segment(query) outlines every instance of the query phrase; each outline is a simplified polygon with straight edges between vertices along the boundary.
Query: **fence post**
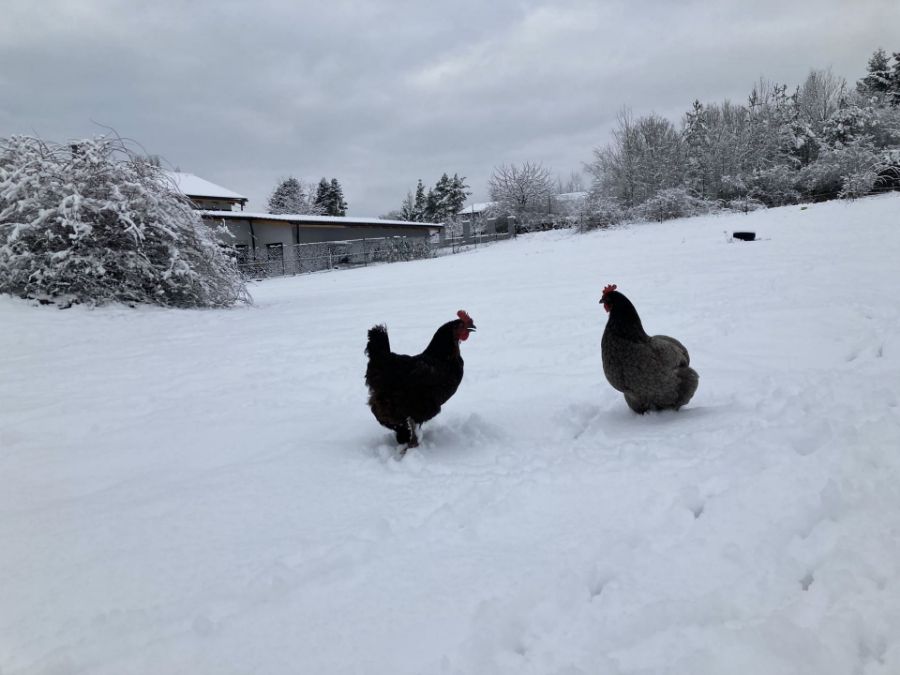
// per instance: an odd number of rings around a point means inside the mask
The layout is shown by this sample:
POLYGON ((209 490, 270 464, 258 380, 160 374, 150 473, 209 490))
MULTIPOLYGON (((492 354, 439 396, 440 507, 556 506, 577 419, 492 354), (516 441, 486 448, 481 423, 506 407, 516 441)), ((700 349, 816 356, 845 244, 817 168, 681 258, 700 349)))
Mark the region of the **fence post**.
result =
POLYGON ((363 241, 363 250, 364 266, 367 266, 368 262, 367 240, 364 236, 363 241))

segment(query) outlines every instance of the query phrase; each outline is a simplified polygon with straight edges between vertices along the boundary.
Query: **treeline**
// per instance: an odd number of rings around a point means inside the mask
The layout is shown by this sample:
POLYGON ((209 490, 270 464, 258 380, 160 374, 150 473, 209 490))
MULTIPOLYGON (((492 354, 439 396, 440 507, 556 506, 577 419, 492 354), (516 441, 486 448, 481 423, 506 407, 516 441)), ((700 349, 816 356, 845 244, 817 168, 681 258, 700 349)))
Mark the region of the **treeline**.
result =
POLYGON ((619 115, 611 143, 595 151, 589 169, 594 181, 583 214, 589 225, 606 225, 630 217, 661 219, 683 216, 718 207, 750 209, 844 197, 851 198, 900 187, 900 51, 889 57, 879 48, 869 60, 866 74, 853 88, 829 70, 812 70, 803 83, 790 92, 786 85, 760 80, 752 89, 745 104, 727 102, 703 104, 696 100, 678 127, 656 114, 635 118, 626 110, 619 115))
MULTIPOLYGON (((518 229, 579 225, 588 228, 639 219, 663 220, 721 209, 748 210, 811 201, 859 197, 881 190, 900 189, 900 51, 889 54, 878 48, 869 59, 864 76, 853 86, 830 70, 812 70, 803 83, 794 87, 762 79, 754 85, 744 103, 695 101, 677 124, 656 114, 636 117, 626 108, 619 113, 610 143, 593 151, 593 160, 585 166, 592 183, 581 199, 581 177, 575 172, 566 183, 538 162, 494 166, 487 188, 492 202, 487 215, 513 216, 518 229)), ((453 223, 470 193, 463 177, 446 173, 428 189, 420 179, 398 208, 383 217, 409 221, 453 223)), ((294 178, 283 182, 270 199, 269 212, 345 214, 346 206, 337 180, 322 179, 315 194, 294 178)))

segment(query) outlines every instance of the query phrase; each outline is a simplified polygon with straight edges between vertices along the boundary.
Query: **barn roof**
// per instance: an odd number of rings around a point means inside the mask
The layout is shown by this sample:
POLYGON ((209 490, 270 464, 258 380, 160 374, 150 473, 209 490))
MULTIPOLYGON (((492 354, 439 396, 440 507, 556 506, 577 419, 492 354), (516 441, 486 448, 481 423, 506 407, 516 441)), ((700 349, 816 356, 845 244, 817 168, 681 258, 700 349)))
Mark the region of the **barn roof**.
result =
POLYGON ((247 198, 235 192, 189 173, 170 171, 166 171, 165 172, 183 194, 189 197, 221 199, 247 202, 247 198))
POLYGON ((497 206, 498 202, 492 201, 489 202, 477 203, 466 205, 460 210, 460 214, 479 213, 486 211, 492 207, 497 206))
POLYGON ((416 227, 423 228, 443 228, 444 224, 373 218, 311 215, 303 214, 274 214, 258 212, 201 210, 201 214, 213 218, 267 220, 282 221, 291 223, 322 224, 335 224, 348 226, 363 225, 416 227))

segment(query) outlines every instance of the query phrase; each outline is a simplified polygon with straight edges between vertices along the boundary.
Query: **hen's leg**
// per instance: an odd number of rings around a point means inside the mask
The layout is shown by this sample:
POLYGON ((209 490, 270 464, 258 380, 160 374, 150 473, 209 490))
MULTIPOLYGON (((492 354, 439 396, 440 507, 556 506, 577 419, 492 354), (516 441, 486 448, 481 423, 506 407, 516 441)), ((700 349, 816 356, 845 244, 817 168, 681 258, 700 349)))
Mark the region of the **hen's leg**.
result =
POLYGON ((407 417, 407 425, 409 432, 409 440, 406 448, 413 448, 418 446, 419 444, 416 431, 416 423, 411 417, 407 417))

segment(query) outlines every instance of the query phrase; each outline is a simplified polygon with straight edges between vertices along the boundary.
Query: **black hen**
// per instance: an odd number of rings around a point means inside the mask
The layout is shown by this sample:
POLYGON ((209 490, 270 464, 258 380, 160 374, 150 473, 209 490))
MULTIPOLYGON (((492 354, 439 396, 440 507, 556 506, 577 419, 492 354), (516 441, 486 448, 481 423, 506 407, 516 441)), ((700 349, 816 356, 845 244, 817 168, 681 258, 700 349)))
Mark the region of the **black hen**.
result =
POLYGON ((457 314, 458 318, 443 325, 437 330, 428 346, 421 354, 410 356, 391 352, 387 330, 384 325, 375 326, 368 331, 368 343, 365 351, 369 358, 365 379, 369 392, 368 404, 379 423, 395 432, 397 441, 409 448, 418 446, 417 426, 436 416, 444 403, 452 397, 461 382, 464 366, 458 343, 466 340, 476 326, 466 312, 460 310, 457 314))
POLYGON ((601 345, 604 374, 611 385, 623 394, 630 408, 640 414, 653 410, 678 409, 688 403, 697 389, 699 380, 697 372, 689 367, 690 359, 687 349, 677 340, 666 335, 648 336, 644 330, 636 309, 627 297, 617 291, 615 285, 609 285, 604 290, 600 301, 609 314, 601 345))

